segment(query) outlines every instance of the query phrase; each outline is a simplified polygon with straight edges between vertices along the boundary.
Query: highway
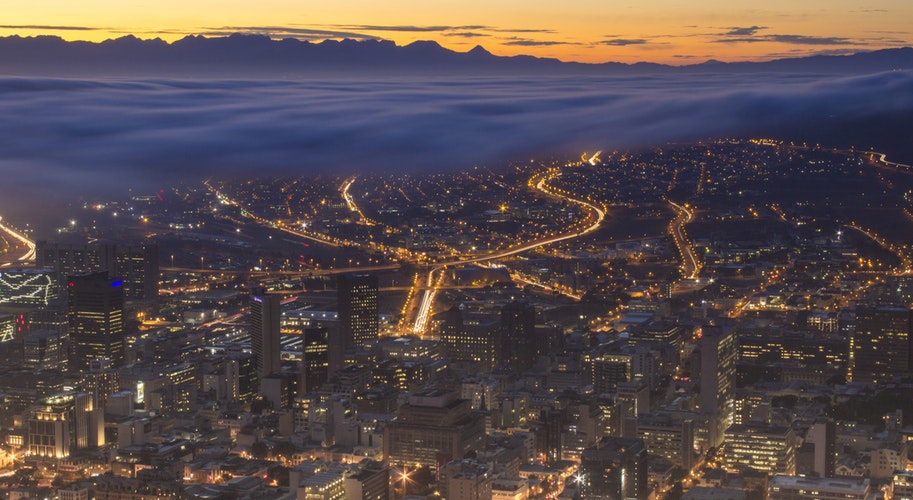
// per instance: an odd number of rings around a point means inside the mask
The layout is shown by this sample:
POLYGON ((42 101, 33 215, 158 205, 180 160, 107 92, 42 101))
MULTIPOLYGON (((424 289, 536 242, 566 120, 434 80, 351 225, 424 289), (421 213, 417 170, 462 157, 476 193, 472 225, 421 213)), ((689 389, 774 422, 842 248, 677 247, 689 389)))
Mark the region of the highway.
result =
POLYGON ((877 156, 877 161, 887 166, 895 168, 901 168, 911 170, 913 170, 913 166, 910 165, 893 162, 886 160, 887 156, 885 153, 870 151, 867 153, 873 156, 873 158, 877 156))
POLYGON ((684 226, 693 219, 693 211, 670 200, 667 200, 677 212, 677 216, 670 224, 670 231, 682 257, 682 271, 685 279, 696 279, 700 273, 701 265, 687 236, 684 226))
POLYGON ((230 198, 210 185, 208 181, 204 181, 204 185, 219 199, 221 203, 239 208, 242 216, 249 218, 265 226, 282 231, 295 236, 326 245, 334 247, 340 247, 344 242, 331 239, 322 235, 308 233, 291 228, 255 215, 238 202, 230 198))
POLYGON ((240 269, 205 269, 189 267, 162 267, 161 272, 195 273, 200 274, 227 275, 258 276, 258 277, 275 276, 306 277, 341 274, 373 272, 395 270, 400 268, 401 264, 389 264, 373 266, 351 267, 316 269, 311 269, 298 271, 290 270, 261 271, 240 269))
POLYGON ((339 189, 346 204, 350 211, 357 213, 360 219, 360 222, 370 226, 377 225, 377 222, 367 217, 357 204, 354 198, 349 192, 357 177, 353 176, 344 181, 339 189))
POLYGON ((598 230, 607 215, 604 209, 588 201, 572 197, 548 186, 547 182, 561 175, 561 171, 550 171, 550 175, 536 176, 530 179, 529 184, 546 196, 582 206, 589 211, 588 222, 586 227, 562 234, 537 240, 533 242, 525 243, 486 255, 461 259, 436 266, 429 272, 425 291, 412 330, 414 334, 423 335, 427 328, 437 289, 443 276, 442 270, 451 267, 484 262, 500 259, 529 251, 544 246, 581 237, 598 230))
POLYGON ((10 260, 0 265, 0 267, 8 267, 14 264, 25 264, 34 262, 36 255, 36 244, 25 235, 9 225, 2 223, 2 218, 0 218, 0 230, 4 233, 20 244, 16 248, 23 247, 24 253, 20 256, 10 260))
POLYGON ((873 241, 884 249, 889 251, 897 256, 901 261, 900 268, 895 271, 899 274, 909 272, 913 267, 913 259, 901 248, 892 244, 883 238, 876 234, 851 222, 847 224, 843 224, 844 227, 858 231, 873 241))

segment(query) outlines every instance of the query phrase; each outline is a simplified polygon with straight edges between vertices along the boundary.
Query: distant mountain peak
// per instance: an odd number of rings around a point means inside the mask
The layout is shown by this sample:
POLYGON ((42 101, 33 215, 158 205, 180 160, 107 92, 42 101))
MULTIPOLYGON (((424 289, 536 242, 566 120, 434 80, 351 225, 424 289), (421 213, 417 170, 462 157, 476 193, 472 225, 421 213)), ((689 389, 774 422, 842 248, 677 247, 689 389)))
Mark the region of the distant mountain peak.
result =
POLYGON ((497 56, 478 44, 467 52, 459 52, 443 47, 436 41, 416 41, 401 47, 388 40, 327 40, 316 42, 291 38, 275 39, 263 34, 233 34, 222 37, 188 35, 172 43, 156 38, 148 40, 129 35, 103 42, 68 42, 56 36, 0 37, 0 72, 10 75, 99 76, 170 76, 189 77, 211 75, 253 76, 258 77, 303 75, 325 70, 351 73, 428 72, 458 74, 642 74, 703 71, 728 72, 784 71, 795 72, 826 72, 838 74, 860 74, 913 68, 913 48, 888 49, 846 56, 820 55, 763 62, 723 62, 711 59, 702 63, 679 67, 645 62, 630 64, 611 62, 598 64, 571 62, 525 55, 497 56))
POLYGON ((486 49, 482 45, 477 45, 466 53, 475 56, 493 56, 493 54, 486 49))

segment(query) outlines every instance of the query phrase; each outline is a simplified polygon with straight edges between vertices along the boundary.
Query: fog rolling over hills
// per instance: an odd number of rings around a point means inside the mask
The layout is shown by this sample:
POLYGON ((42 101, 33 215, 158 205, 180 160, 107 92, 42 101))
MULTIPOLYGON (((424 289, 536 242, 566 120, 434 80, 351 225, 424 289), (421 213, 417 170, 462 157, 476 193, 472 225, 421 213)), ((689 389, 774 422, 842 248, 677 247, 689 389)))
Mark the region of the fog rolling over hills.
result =
MULTIPOLYGON (((133 65, 147 69, 131 73, 129 65, 118 66, 125 53, 166 52, 174 45, 128 39, 111 46, 62 42, 58 39, 0 39, 0 112, 6 117, 0 135, 0 213, 34 215, 36 198, 54 218, 58 216, 55 206, 66 199, 160 188, 176 182, 194 183, 207 176, 292 175, 319 172, 422 172, 500 164, 554 153, 578 156, 583 150, 661 145, 666 142, 730 136, 767 136, 839 146, 876 147, 905 162, 913 158, 907 125, 913 116, 913 71, 896 69, 912 51, 905 49, 834 59, 814 59, 798 71, 758 65, 711 65, 690 68, 565 65, 559 62, 514 57, 485 68, 446 62, 423 65, 416 63, 445 50, 434 44, 400 48, 376 42, 371 51, 414 50, 401 60, 407 71, 374 71, 368 66, 349 71, 360 56, 335 62, 348 65, 345 75, 312 62, 305 71, 265 74, 255 66, 236 66, 237 52, 229 51, 212 67, 233 67, 230 73, 201 76, 154 69, 162 62, 136 56, 133 65), (51 56, 29 71, 10 60, 37 56, 36 48, 14 54, 5 48, 11 43, 45 45, 51 56), (56 52, 60 43, 82 55, 65 60, 66 51, 56 52), (844 70, 822 68, 840 61, 848 64, 844 70), (109 71, 87 71, 91 65, 114 68, 109 71), (868 64, 879 71, 859 73, 868 64), (508 71, 512 64, 526 68, 522 71, 508 71), (881 62, 860 63, 867 56, 881 62), (549 70, 531 71, 537 63, 549 70)), ((287 43, 244 37, 223 43, 263 45, 287 43)), ((195 38, 186 41, 203 58, 209 45, 195 38)), ((475 53, 442 56, 502 60, 480 50, 475 53)), ((334 42, 333 50, 352 48, 344 42, 334 42)))

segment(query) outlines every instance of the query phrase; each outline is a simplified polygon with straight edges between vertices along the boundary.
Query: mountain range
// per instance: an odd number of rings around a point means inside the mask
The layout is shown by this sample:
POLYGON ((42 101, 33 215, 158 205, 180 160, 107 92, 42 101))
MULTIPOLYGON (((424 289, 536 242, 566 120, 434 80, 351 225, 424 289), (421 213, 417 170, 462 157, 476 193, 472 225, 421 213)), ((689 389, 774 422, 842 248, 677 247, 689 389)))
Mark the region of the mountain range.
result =
POLYGON ((467 52, 458 52, 445 48, 433 41, 419 41, 399 47, 391 41, 328 40, 316 43, 294 39, 275 40, 263 35, 234 34, 226 37, 209 37, 191 35, 170 43, 157 39, 141 39, 131 35, 102 42, 67 41, 55 36, 22 37, 18 36, 0 37, 0 74, 11 76, 152 76, 292 77, 320 73, 346 73, 448 75, 494 75, 577 74, 596 75, 655 74, 708 72, 771 72, 861 74, 913 68, 913 47, 887 49, 850 55, 820 55, 760 62, 742 62, 728 63, 711 60, 700 64, 681 66, 646 63, 629 64, 613 62, 590 64, 527 56, 495 56, 479 45, 467 52))

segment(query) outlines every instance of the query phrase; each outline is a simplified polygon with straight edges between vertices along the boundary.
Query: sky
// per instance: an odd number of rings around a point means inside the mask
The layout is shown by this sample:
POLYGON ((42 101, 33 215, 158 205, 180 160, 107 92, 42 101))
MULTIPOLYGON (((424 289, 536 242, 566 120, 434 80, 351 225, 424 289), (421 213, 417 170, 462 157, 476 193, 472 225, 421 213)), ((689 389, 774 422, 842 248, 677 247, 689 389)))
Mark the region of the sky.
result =
POLYGON ((771 0, 752 2, 741 0, 523 0, 336 0, 329 2, 282 0, 42 0, 17 2, 15 8, 4 10, 0 36, 58 35, 68 40, 100 41, 127 35, 171 41, 190 34, 216 36, 237 33, 266 34, 276 38, 322 39, 388 39, 402 45, 419 40, 435 40, 445 47, 464 52, 479 44, 498 56, 523 54, 585 62, 655 62, 678 65, 702 62, 711 59, 726 61, 763 60, 819 54, 842 54, 913 45, 913 3, 909 0, 771 0))

